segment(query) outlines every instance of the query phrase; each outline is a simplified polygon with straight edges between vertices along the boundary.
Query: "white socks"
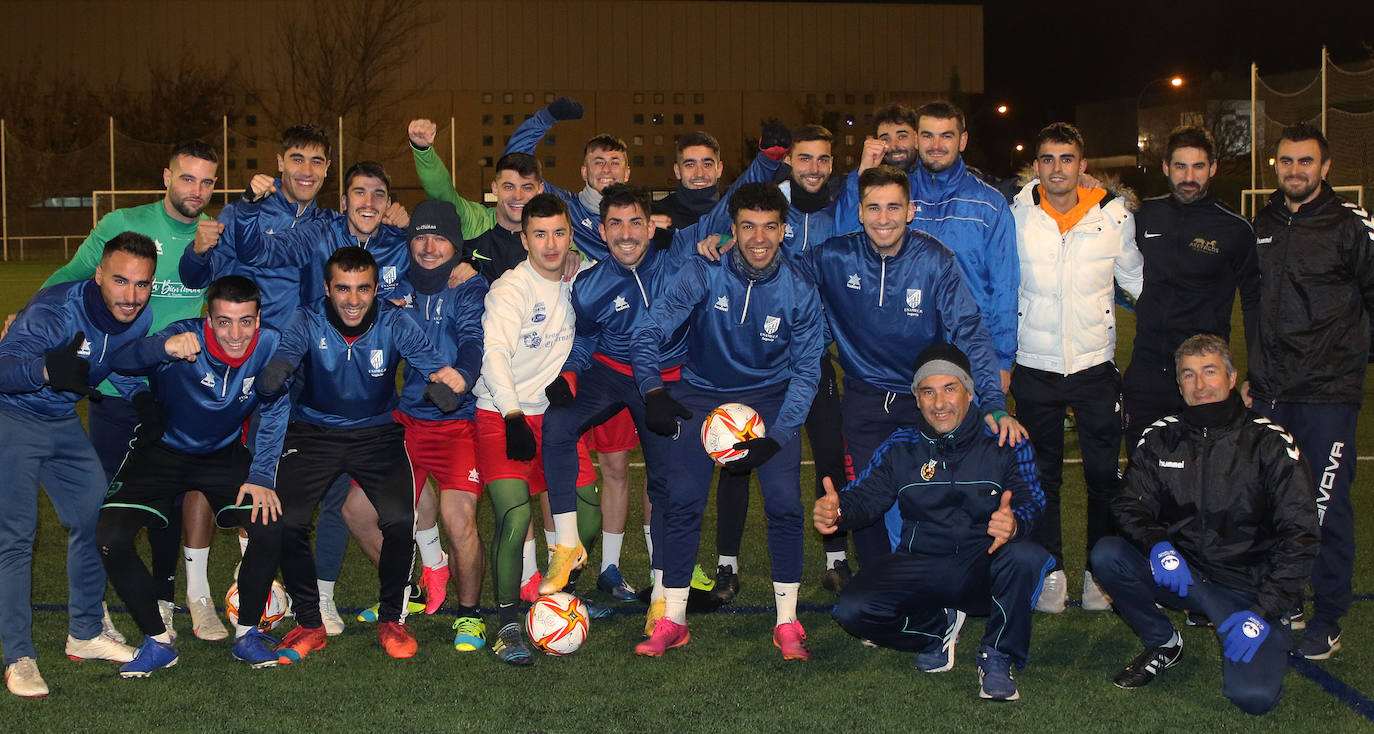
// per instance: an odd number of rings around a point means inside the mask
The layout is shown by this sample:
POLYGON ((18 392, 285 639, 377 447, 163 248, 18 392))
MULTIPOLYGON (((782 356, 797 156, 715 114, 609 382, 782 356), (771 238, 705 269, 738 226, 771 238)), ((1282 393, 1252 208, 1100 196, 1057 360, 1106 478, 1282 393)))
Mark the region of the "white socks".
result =
POLYGON ((253 627, 235 624, 235 639, 241 638, 253 629, 253 627))
POLYGON ((557 543, 557 534, 556 530, 545 530, 544 533, 546 541, 546 548, 547 554, 546 565, 548 560, 551 560, 555 546, 557 543))
POLYGON ((209 548, 189 548, 183 546, 183 554, 185 562, 187 577, 186 595, 188 600, 195 600, 203 597, 209 599, 211 595, 208 579, 208 560, 209 548))
POLYGON ((336 581, 317 580, 318 593, 321 599, 327 598, 332 600, 334 596, 334 589, 336 581))
POLYGON ((551 555, 555 544, 561 546, 569 548, 576 548, 579 543, 577 520, 577 512, 568 512, 553 514, 554 526, 553 540, 548 542, 548 549, 551 555))
POLYGON ((436 525, 427 530, 416 530, 415 535, 415 540, 423 566, 433 568, 445 565, 440 542, 438 526, 436 525))
POLYGON ((825 566, 826 570, 832 569, 836 563, 847 560, 846 551, 827 551, 825 554, 825 566))
POLYGON ((653 542, 651 532, 651 526, 647 524, 642 526, 645 543, 649 558, 653 558, 653 542))
POLYGON ((527 539, 523 545, 523 566, 521 580, 521 586, 528 582, 538 571, 536 557, 536 545, 534 539, 527 539))
POLYGON ((740 569, 738 557, 734 556, 718 556, 718 566, 729 566, 734 574, 738 574, 740 569))
POLYGON ((603 532, 602 537, 602 559, 600 569, 602 571, 606 570, 609 566, 619 566, 621 549, 623 544, 624 533, 611 533, 603 532))
POLYGON ((678 624, 686 624, 686 616, 687 602, 689 591, 688 587, 668 588, 664 590, 666 602, 665 617, 678 624))
POLYGON ((651 571, 653 579, 651 594, 650 598, 651 602, 660 599, 664 599, 666 594, 663 582, 663 571, 659 569, 655 569, 651 571))
POLYGON ((248 545, 248 538, 246 534, 241 534, 237 536, 239 548, 240 548, 241 556, 246 554, 246 550, 248 545))
POLYGON ((775 601, 777 613, 776 624, 780 625, 797 620, 796 612, 798 595, 800 586, 800 582, 787 583, 773 582, 775 601))

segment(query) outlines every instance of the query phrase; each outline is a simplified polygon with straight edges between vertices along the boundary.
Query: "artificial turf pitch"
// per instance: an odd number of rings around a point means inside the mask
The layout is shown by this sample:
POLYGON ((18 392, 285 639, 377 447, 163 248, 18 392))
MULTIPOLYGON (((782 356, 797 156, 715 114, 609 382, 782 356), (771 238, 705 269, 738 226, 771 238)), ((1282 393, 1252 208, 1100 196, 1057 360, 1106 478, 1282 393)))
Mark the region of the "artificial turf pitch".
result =
MULTIPOLYGON (((636 658, 631 649, 641 639, 643 606, 621 605, 613 619, 595 622, 585 647, 567 658, 538 657, 535 667, 520 670, 500 664, 489 651, 458 653, 452 648, 451 611, 409 617, 421 649, 413 660, 393 661, 377 646, 374 629, 347 616, 347 631, 298 665, 254 671, 230 658, 229 644, 195 640, 186 614, 177 615, 179 665, 145 680, 121 680, 113 663, 69 661, 62 652, 66 628, 65 534, 47 502, 42 502, 33 573, 34 632, 39 664, 53 694, 38 701, 0 695, 0 729, 7 731, 369 731, 785 731, 1133 731, 1371 730, 1374 713, 1374 573, 1364 561, 1374 549, 1374 519, 1357 523, 1360 554, 1354 584, 1357 600, 1343 623, 1343 650, 1324 663, 1296 663, 1286 680, 1286 698, 1273 713, 1257 719, 1237 711, 1221 694, 1219 643, 1211 629, 1183 628, 1184 660, 1145 689, 1124 692, 1111 684, 1111 676, 1140 650, 1136 639, 1115 615, 1071 608, 1062 615, 1035 614, 1030 666, 1016 674, 1023 700, 1005 705, 980 701, 974 657, 984 620, 972 617, 964 628, 954 671, 932 676, 914 670, 911 655, 862 647, 828 618, 833 596, 818 585, 823 556, 817 534, 808 529, 800 615, 813 657, 809 663, 784 662, 769 641, 773 618, 761 503, 755 489, 742 556, 742 590, 735 603, 713 614, 691 616, 692 642, 660 659, 636 658)), ((1063 514, 1070 597, 1079 596, 1083 565, 1083 480, 1078 465, 1066 466, 1063 514)), ((0 264, 0 310, 13 314, 58 264, 44 261, 0 264)), ((351 545, 336 597, 353 612, 376 601, 376 573, 355 545, 351 545)), ((621 568, 636 587, 645 583, 647 561, 639 530, 639 499, 633 496, 621 568)), ((218 595, 228 587, 238 551, 232 534, 219 533, 210 557, 212 587, 218 595)), ((1374 517, 1374 467, 1362 461, 1354 489, 1357 518, 1374 517)), ((715 565, 713 509, 703 524, 701 557, 709 571, 715 565)), ((1120 312, 1118 365, 1127 364, 1134 316, 1120 312)), ((1358 441, 1361 456, 1374 456, 1374 425, 1366 415, 1358 441)), ((132 640, 137 630, 126 613, 116 611, 114 621, 132 640)), ((803 466, 803 504, 809 518, 812 472, 803 466)), ((490 538, 490 507, 480 504, 483 538, 490 538)), ((580 588, 602 602, 588 573, 580 588)), ((1075 436, 1069 433, 1067 455, 1076 458, 1075 436)), ((631 487, 642 481, 642 469, 635 468, 631 487)), ((488 582, 482 604, 492 604, 488 582)))

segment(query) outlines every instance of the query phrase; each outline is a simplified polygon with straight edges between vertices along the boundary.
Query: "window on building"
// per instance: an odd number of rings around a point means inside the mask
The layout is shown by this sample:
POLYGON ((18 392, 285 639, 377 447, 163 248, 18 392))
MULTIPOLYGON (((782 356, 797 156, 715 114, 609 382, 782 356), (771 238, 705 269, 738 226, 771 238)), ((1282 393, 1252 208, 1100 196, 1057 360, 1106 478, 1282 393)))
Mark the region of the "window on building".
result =
POLYGON ((543 162, 543 167, 551 169, 556 167, 556 156, 550 155, 544 157, 543 162))
POLYGON ((524 93, 524 104, 534 104, 534 97, 533 93, 524 93))
POLYGON ((256 115, 249 114, 245 118, 245 122, 247 126, 253 127, 257 125, 257 120, 256 115))
POLYGON ((555 97, 554 93, 550 92, 546 92, 544 96, 544 103, 549 104, 555 101, 555 97))
POLYGON ((854 145, 855 136, 851 134, 852 135, 845 135, 845 145, 850 145, 850 146, 854 145))
POLYGON ((832 93, 827 93, 825 96, 825 104, 836 104, 836 95, 832 93))
POLYGON ((705 118, 704 114, 700 113, 695 113, 693 117, 694 124, 699 125, 705 125, 705 118))
POLYGON ((664 94, 660 92, 661 93, 654 93, 653 98, 654 104, 664 104, 664 94))
POLYGON ((504 114, 503 117, 503 124, 508 126, 514 124, 514 116, 511 114, 504 114))
POLYGON ((256 149, 258 144, 257 138, 248 138, 246 141, 246 147, 250 149, 256 149))
POLYGON ((869 105, 875 104, 875 97, 872 93, 864 95, 864 104, 869 105))
POLYGON ((556 138, 554 134, 550 133, 544 137, 544 144, 551 146, 556 145, 556 138))
POLYGON ((506 104, 512 104, 514 101, 514 96, 512 92, 507 92, 503 94, 503 102, 506 104))
POLYGON ((228 148, 233 149, 237 147, 238 142, 237 138, 230 138, 228 141, 228 148))
POLYGON ((651 117, 651 124, 656 125, 662 125, 664 122, 664 115, 661 113, 654 113, 651 117))
POLYGON ((236 170, 237 166, 236 165, 237 162, 236 159, 230 158, 228 162, 228 170, 236 170))
POLYGON ((246 161, 246 165, 247 169, 256 171, 258 167, 258 160, 255 158, 248 158, 246 161))
POLYGON ((643 113, 633 113, 633 123, 637 125, 641 125, 645 123, 645 118, 643 113))
POLYGON ((641 135, 634 135, 632 138, 632 145, 637 146, 642 146, 644 143, 644 137, 641 135))
POLYGON ((685 94, 681 93, 675 93, 673 96, 673 102, 678 105, 685 104, 685 94))
POLYGON ((705 104, 705 97, 704 93, 696 93, 694 96, 694 104, 705 104))
POLYGON ((653 144, 656 146, 660 146, 664 144, 664 135, 655 135, 653 139, 653 144))
POLYGON ((856 98, 854 94, 846 94, 844 98, 845 100, 845 104, 851 105, 855 103, 856 98))
POLYGON ((481 157, 478 162, 479 166, 483 168, 490 167, 492 166, 492 157, 481 157))
POLYGON ((494 115, 489 113, 485 113, 481 115, 481 124, 489 126, 494 124, 494 115))
POLYGON ((673 117, 673 125, 680 125, 684 124, 684 115, 681 113, 675 113, 673 117))
POLYGON ((653 159, 653 165, 656 167, 664 167, 666 164, 665 157, 661 155, 656 155, 653 159))
POLYGON ((491 147, 494 143, 494 137, 490 135, 483 135, 482 138, 482 145, 486 147, 491 147))
POLYGON ((638 104, 643 104, 646 96, 642 93, 634 93, 632 97, 633 103, 638 104))
POLYGON ((643 167, 645 159, 643 155, 636 155, 632 157, 632 167, 643 167))

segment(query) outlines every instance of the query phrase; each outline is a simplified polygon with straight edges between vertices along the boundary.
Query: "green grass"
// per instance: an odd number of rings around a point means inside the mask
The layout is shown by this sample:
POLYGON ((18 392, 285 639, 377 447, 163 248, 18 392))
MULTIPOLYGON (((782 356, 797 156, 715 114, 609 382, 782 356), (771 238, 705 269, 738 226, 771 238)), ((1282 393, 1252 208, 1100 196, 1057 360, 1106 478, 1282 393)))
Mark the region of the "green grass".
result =
MULTIPOLYGON (((565 659, 540 657, 532 670, 501 666, 489 652, 460 654, 451 649, 450 615, 410 617, 421 651, 410 661, 392 661, 377 647, 372 627, 350 621, 346 632, 298 666, 254 672, 230 659, 227 643, 207 643, 192 638, 188 616, 178 615, 180 665, 144 681, 120 681, 113 664, 69 662, 62 653, 66 614, 37 610, 33 629, 40 665, 54 694, 41 702, 0 695, 0 720, 9 731, 281 730, 360 731, 382 729, 493 731, 776 731, 859 730, 1239 731, 1308 729, 1317 720, 1324 731, 1367 730, 1368 722, 1313 683, 1293 673, 1286 680, 1287 698, 1276 711, 1259 720, 1238 712, 1221 695, 1219 643, 1209 630, 1184 629, 1185 661, 1145 690, 1119 691, 1109 681, 1116 670, 1138 652, 1138 643, 1119 618, 1072 608, 1061 616, 1035 615, 1031 665, 1017 676, 1024 700, 1005 706, 979 701, 972 657, 983 620, 969 620, 954 671, 938 676, 916 673, 907 654, 862 648, 821 612, 802 612, 813 657, 809 664, 785 664, 769 641, 772 613, 692 616, 693 643, 658 660, 636 658, 631 651, 642 630, 641 609, 627 607, 628 613, 594 624, 586 648, 565 659)), ((1374 638, 1374 602, 1356 602, 1344 626, 1345 651, 1321 666, 1365 694, 1374 694, 1374 666, 1367 662, 1374 638)), ((34 567, 34 604, 65 604, 65 534, 45 501, 42 508, 34 567)), ((761 504, 755 492, 742 557, 743 586, 737 606, 772 604, 761 504)), ((1066 467, 1063 512, 1071 595, 1076 598, 1083 567, 1083 480, 1077 465, 1066 467)), ((55 266, 53 262, 0 263, 0 309, 13 313, 55 266)), ((376 573, 352 544, 338 589, 339 604, 357 608, 375 602, 376 573)), ((828 608, 834 599, 817 584, 823 556, 816 534, 808 531, 802 604, 828 608)), ((643 584, 647 562, 638 531, 639 501, 633 498, 622 564, 631 583, 643 584)), ((238 555, 232 535, 221 532, 211 555, 211 587, 223 593, 238 555)), ((1365 563, 1356 568, 1355 593, 1374 592, 1374 574, 1365 563)), ((701 558, 713 565, 714 518, 705 518, 701 558)), ((1125 365, 1134 320, 1122 313, 1120 364, 1125 365)), ((1374 517, 1374 497, 1356 491, 1356 517, 1374 517)), ((1359 526, 1360 547, 1371 548, 1373 522, 1359 526)), ((1374 435, 1366 429, 1360 436, 1361 453, 1369 456, 1374 435)), ((481 504, 483 537, 490 536, 490 505, 481 504)), ((128 636, 137 629, 125 613, 115 619, 128 636)), ((804 496, 810 494, 811 467, 803 468, 804 496)), ((1067 454, 1078 456, 1072 433, 1067 454)), ((482 602, 491 605, 489 585, 482 602)))

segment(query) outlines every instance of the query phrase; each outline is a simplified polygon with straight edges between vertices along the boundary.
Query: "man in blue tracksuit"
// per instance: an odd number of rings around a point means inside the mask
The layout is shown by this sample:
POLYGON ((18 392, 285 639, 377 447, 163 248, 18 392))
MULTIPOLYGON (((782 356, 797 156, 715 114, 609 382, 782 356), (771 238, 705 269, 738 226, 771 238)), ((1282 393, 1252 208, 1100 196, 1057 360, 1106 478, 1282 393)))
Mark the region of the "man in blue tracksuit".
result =
POLYGON ((737 245, 718 267, 701 258, 690 258, 643 320, 632 341, 631 361, 640 393, 646 398, 646 425, 658 434, 674 436, 664 537, 665 616, 655 622, 652 636, 635 648, 638 655, 657 656, 690 640, 685 617, 689 583, 713 466, 700 444, 700 429, 708 413, 724 402, 739 402, 754 408, 765 423, 767 434, 735 445, 748 453, 728 465, 734 471, 758 470, 766 512, 777 618, 772 639, 786 659, 807 660, 803 630, 795 614, 802 559, 799 432, 815 393, 825 329, 814 285, 779 254, 788 204, 774 184, 747 184, 728 200, 737 245), (688 323, 687 358, 675 396, 662 386, 660 348, 683 323, 688 323))
POLYGON ((111 372, 110 358, 121 346, 145 336, 153 317, 148 304, 156 266, 156 245, 148 237, 127 231, 107 240, 93 279, 54 285, 36 293, 0 342, 0 462, 7 474, 0 488, 0 586, 0 639, 3 643, 6 682, 12 694, 29 697, 46 696, 49 691, 38 670, 31 634, 31 565, 38 514, 38 487, 41 482, 68 532, 69 633, 65 650, 70 657, 130 661, 135 650, 101 635, 105 576, 94 541, 99 508, 107 486, 102 466, 74 410, 81 397, 98 395, 92 388, 107 379, 144 414, 150 397, 143 382, 111 372))
POLYGON ((1044 549, 1028 537, 1029 529, 1044 506, 1029 442, 1006 447, 971 406, 974 393, 968 358, 954 345, 938 343, 926 348, 917 359, 911 389, 920 407, 913 427, 897 430, 884 442, 860 476, 837 495, 831 485, 813 509, 813 523, 823 535, 847 527, 861 527, 880 518, 895 501, 900 509, 903 530, 895 551, 866 565, 841 595, 833 616, 847 632, 880 645, 917 653, 916 666, 927 673, 945 672, 953 668, 956 637, 967 613, 990 616, 977 658, 983 699, 1017 700, 1019 696, 1009 666, 1024 666, 1028 659, 1033 599, 1053 560, 1044 549))
MULTIPOLYGON (((980 412, 1004 439, 1022 435, 1019 424, 1006 414, 997 360, 978 307, 968 289, 954 255, 923 232, 906 229, 914 210, 908 199, 908 176, 887 165, 869 169, 860 178, 862 232, 838 236, 811 251, 801 262, 816 283, 845 376, 842 404, 843 430, 851 471, 867 466, 875 448, 896 429, 910 426, 917 412, 909 387, 912 368, 908 358, 936 342, 948 342, 960 347, 970 358, 980 412)), ((900 526, 899 510, 894 505, 885 522, 854 531, 855 547, 862 564, 893 550, 900 526)))
POLYGON ((301 309, 285 333, 277 355, 259 375, 255 387, 263 398, 273 398, 285 389, 286 380, 299 368, 302 386, 294 402, 292 420, 286 435, 278 477, 283 509, 282 571, 298 623, 278 647, 279 663, 290 664, 326 643, 319 609, 315 567, 308 536, 316 505, 333 482, 344 473, 356 479, 377 510, 383 539, 378 565, 379 587, 378 638, 391 657, 413 657, 417 645, 401 618, 413 554, 414 517, 413 474, 405 451, 403 427, 393 422, 392 413, 397 404, 395 372, 401 358, 435 383, 436 399, 457 408, 453 394, 464 389, 463 379, 431 346, 420 329, 401 311, 377 296, 377 262, 362 247, 345 247, 335 251, 324 265, 328 295, 311 309, 301 309))
MULTIPOLYGON (((390 199, 390 179, 380 164, 363 160, 350 167, 344 176, 344 213, 324 215, 308 224, 272 233, 273 223, 265 218, 274 206, 276 182, 268 175, 255 175, 235 212, 232 230, 240 263, 251 272, 269 272, 285 280, 298 279, 297 305, 311 307, 323 298, 324 263, 339 247, 360 246, 369 252, 380 267, 376 296, 389 299, 405 277, 410 258, 403 228, 408 222, 404 209, 390 199)), ((341 633, 344 625, 333 601, 333 586, 339 575, 348 539, 348 528, 340 513, 350 484, 341 476, 324 496, 316 542, 319 558, 321 608, 330 634, 341 633)), ((290 321, 279 325, 284 330, 290 321)))
POLYGON ((260 401, 252 387, 259 371, 272 359, 281 338, 277 330, 259 327, 260 291, 244 276, 230 275, 212 282, 207 291, 208 317, 176 321, 157 333, 120 349, 111 362, 120 374, 148 375, 152 394, 164 418, 159 430, 142 426, 114 478, 100 512, 95 538, 109 579, 146 638, 134 660, 120 669, 122 677, 147 677, 157 669, 175 664, 178 656, 158 608, 154 579, 135 552, 134 539, 143 527, 167 524, 178 496, 191 489, 203 492, 220 527, 245 526, 250 540, 239 573, 239 632, 232 653, 255 668, 276 665, 275 641, 256 629, 277 568, 276 550, 280 548, 279 502, 274 489, 277 462, 290 411, 289 399, 279 399, 263 405, 253 452, 242 441, 243 423, 259 409, 260 401))
MULTIPOLYGON (((963 112, 949 102, 935 101, 914 110, 915 157, 907 170, 914 213, 911 226, 931 235, 955 253, 965 281, 981 311, 997 357, 1003 393, 1007 390, 1017 345, 1017 297, 1020 279, 1014 224, 1006 198, 967 169, 960 154, 969 142, 963 112)), ((844 190, 836 201, 836 233, 848 233, 860 230, 858 176, 864 171, 879 164, 899 143, 880 137, 867 139, 859 168, 848 176, 844 190)))

